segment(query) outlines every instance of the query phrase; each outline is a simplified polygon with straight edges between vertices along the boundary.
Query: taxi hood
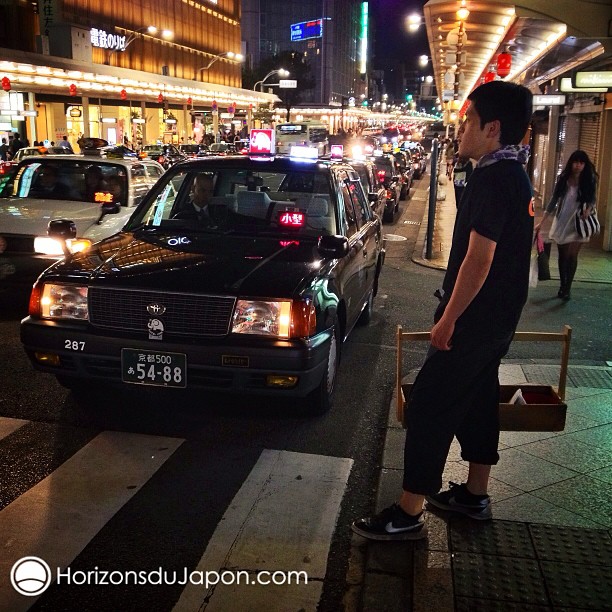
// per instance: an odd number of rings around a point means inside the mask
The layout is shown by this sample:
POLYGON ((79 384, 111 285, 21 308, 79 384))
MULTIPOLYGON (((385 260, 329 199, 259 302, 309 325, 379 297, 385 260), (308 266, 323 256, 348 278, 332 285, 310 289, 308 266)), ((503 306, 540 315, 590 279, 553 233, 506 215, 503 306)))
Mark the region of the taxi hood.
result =
POLYGON ((197 292, 279 297, 290 296, 309 278, 318 276, 325 262, 317 250, 317 239, 298 240, 223 234, 201 233, 180 236, 173 234, 148 236, 146 232, 123 232, 96 244, 90 249, 56 265, 47 273, 52 276, 69 274, 72 280, 82 279, 97 285, 108 284, 113 286, 183 292, 197 292))

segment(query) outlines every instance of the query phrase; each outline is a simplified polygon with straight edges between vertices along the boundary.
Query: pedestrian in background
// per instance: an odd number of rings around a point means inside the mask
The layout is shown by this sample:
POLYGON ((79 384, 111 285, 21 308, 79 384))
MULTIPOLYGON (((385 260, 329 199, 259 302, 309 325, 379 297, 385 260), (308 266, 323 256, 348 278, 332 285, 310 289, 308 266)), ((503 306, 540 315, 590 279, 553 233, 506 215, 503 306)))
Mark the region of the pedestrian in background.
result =
POLYGON ((6 138, 2 138, 2 139, 0 147, 0 160, 3 161, 8 161, 8 157, 9 149, 6 138))
POLYGON ((74 152, 70 143, 67 136, 65 135, 64 135, 58 146, 59 146, 66 149, 69 153, 74 153, 74 152))
POLYGON ((434 318, 430 349, 407 401, 403 488, 399 501, 376 515, 354 521, 352 527, 354 532, 372 540, 404 540, 424 538, 427 533, 422 511, 425 499, 433 506, 480 520, 492 518, 488 488, 491 466, 498 462, 499 424, 499 367, 501 359, 507 352, 527 297, 534 214, 531 184, 523 166, 528 154, 528 146, 520 146, 532 116, 532 95, 526 87, 503 81, 493 81, 477 87, 468 97, 470 101, 459 145, 459 155, 479 160, 464 192, 457 215, 442 297, 434 318), (462 460, 469 462, 468 482, 461 484, 450 483, 449 490, 440 492, 445 463, 454 436, 459 440, 462 460))
MULTIPOLYGON (((459 207, 460 201, 466 185, 473 171, 473 164, 469 158, 459 156, 453 170, 453 183, 455 195, 455 200, 457 208, 459 207)), ((461 134, 461 129, 459 133, 461 134)))
POLYGON ((587 217, 594 211, 598 176, 594 166, 587 154, 581 150, 576 150, 570 156, 556 183, 551 200, 546 207, 542 220, 535 228, 538 233, 541 229, 542 225, 549 215, 555 213, 548 237, 557 244, 558 252, 558 264, 560 280, 560 288, 557 295, 565 301, 569 300, 571 296, 571 287, 577 267, 578 255, 583 244, 589 241, 590 237, 582 237, 577 233, 575 223, 576 214, 580 208, 583 219, 587 217))

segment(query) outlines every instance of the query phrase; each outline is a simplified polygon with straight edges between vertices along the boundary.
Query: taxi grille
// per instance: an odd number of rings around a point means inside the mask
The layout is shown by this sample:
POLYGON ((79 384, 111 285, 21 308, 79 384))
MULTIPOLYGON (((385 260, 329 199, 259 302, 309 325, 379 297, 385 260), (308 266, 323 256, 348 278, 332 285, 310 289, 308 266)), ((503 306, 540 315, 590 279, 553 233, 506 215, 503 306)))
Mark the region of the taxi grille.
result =
POLYGON ((90 323, 95 326, 111 329, 130 331, 147 332, 147 326, 151 318, 159 318, 164 324, 164 335, 221 336, 228 334, 235 301, 234 297, 145 291, 91 287, 88 293, 90 323), (157 315, 148 313, 148 306, 156 305, 165 307, 164 313, 157 315))

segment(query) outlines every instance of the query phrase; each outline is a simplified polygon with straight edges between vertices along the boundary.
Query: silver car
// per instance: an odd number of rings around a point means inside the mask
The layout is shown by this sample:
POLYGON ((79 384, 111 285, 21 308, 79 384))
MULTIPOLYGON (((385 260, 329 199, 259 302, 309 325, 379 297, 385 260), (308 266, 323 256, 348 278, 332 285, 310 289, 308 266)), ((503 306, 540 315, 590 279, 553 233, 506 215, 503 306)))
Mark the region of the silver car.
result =
POLYGON ((49 221, 56 219, 72 219, 76 224, 77 237, 72 246, 76 249, 81 249, 91 243, 112 235, 120 229, 138 204, 165 170, 154 160, 114 159, 76 155, 46 155, 24 159, 18 166, 11 185, 6 186, 9 196, 0 200, 0 234, 6 242, 5 254, 52 256, 62 256, 62 244, 46 236, 49 221))

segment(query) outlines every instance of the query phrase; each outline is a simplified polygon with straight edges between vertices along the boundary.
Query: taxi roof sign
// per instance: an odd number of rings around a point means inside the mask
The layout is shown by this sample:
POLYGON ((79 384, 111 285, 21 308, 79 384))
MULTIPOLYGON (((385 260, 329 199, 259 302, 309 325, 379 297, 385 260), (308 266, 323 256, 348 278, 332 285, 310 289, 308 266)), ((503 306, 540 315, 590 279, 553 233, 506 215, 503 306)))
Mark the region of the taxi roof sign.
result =
POLYGON ((344 158, 343 157, 344 151, 344 149, 343 145, 339 144, 333 144, 330 146, 331 158, 332 159, 336 160, 344 158))
POLYGON ((275 155, 275 131, 272 129, 252 129, 250 133, 249 142, 249 155, 256 158, 271 157, 275 155))

